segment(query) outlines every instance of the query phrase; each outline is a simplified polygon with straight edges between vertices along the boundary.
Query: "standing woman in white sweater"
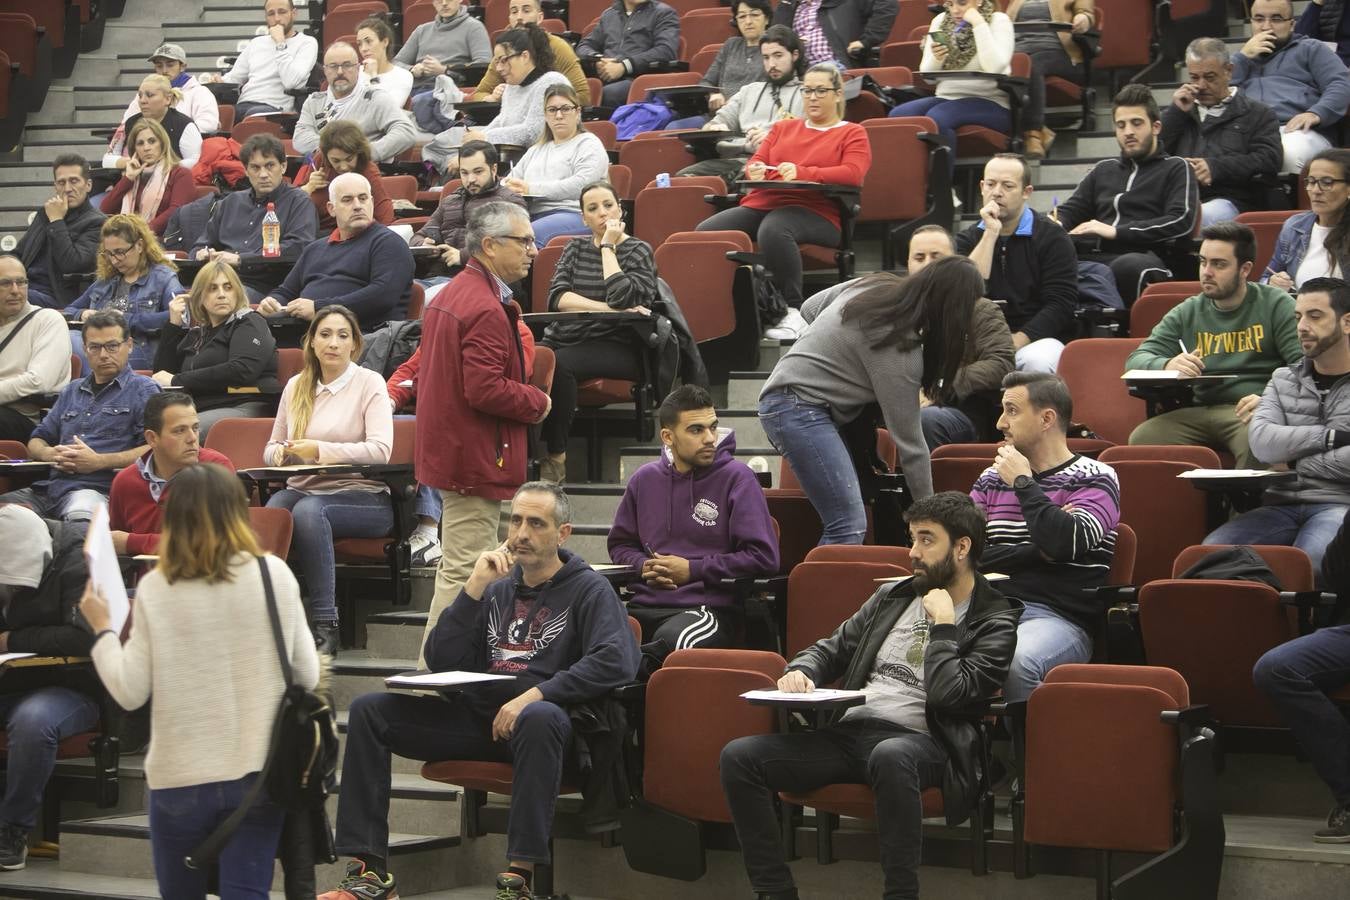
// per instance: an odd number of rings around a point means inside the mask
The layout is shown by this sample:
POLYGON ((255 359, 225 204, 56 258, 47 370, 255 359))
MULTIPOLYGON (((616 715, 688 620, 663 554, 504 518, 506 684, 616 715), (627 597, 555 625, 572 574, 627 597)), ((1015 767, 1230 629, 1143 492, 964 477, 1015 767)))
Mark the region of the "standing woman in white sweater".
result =
MULTIPOLYGON (((206 463, 186 468, 176 476, 164 507, 158 565, 138 585, 130 637, 124 646, 110 627, 106 604, 90 583, 80 609, 97 636, 92 651, 95 668, 112 697, 125 709, 137 709, 152 697, 150 746, 145 760, 153 860, 161 896, 184 900, 206 897, 206 872, 187 868, 184 859, 237 807, 266 762, 274 719, 285 688, 270 622, 260 563, 268 568, 294 682, 308 689, 319 682, 319 660, 305 622, 296 580, 283 561, 261 552, 250 524, 245 494, 234 474, 220 466, 206 463)), ((252 808, 219 857, 221 898, 267 898, 284 811, 264 799, 252 808)))
MULTIPOLYGON (((1015 40, 1013 24, 1007 15, 999 11, 993 0, 947 0, 944 11, 935 17, 924 40, 921 72, 973 71, 1009 75, 1015 40)), ((957 128, 964 125, 979 125, 1010 134, 1012 125, 1008 98, 988 79, 952 79, 939 81, 934 96, 903 103, 891 110, 889 116, 929 116, 936 122, 943 137, 955 146, 957 128)))
POLYGON ((545 118, 546 127, 539 139, 513 167, 511 176, 503 180, 504 186, 526 198, 537 246, 542 249, 555 236, 589 234, 590 230, 583 221, 578 205, 581 188, 594 182, 607 180, 609 157, 600 139, 581 127, 581 100, 571 84, 550 84, 545 91, 541 105, 545 118))

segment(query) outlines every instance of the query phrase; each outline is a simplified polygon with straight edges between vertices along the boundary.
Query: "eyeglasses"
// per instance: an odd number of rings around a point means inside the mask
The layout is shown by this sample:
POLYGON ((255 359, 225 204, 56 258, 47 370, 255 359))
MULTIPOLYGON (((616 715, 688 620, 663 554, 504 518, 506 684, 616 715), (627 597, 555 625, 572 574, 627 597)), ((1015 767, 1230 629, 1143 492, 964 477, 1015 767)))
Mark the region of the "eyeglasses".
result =
POLYGON ((1311 189, 1315 187, 1323 191, 1330 190, 1334 185, 1347 183, 1347 179, 1339 179, 1328 177, 1315 178, 1313 177, 1305 177, 1304 182, 1306 188, 1311 189))
POLYGON ((0 290, 8 290, 16 287, 21 288, 27 287, 30 282, 28 278, 9 278, 7 279, 0 279, 0 290))
POLYGON ((809 87, 800 89, 803 97, 823 97, 836 92, 840 89, 834 88, 812 88, 809 87))
POLYGON ((494 66, 500 66, 504 65, 512 59, 521 55, 524 51, 519 52, 499 57, 493 57, 490 62, 494 66))
POLYGON ((566 105, 550 106, 544 110, 547 115, 554 116, 567 115, 579 109, 578 105, 571 104, 566 105))
POLYGON ((100 251, 105 258, 115 262, 123 260, 135 248, 134 244, 132 247, 117 249, 104 249, 100 251))
POLYGON ((496 239, 513 241, 526 250, 536 247, 536 243, 534 235, 500 235, 495 237, 496 239))
POLYGON ((325 63, 323 67, 325 71, 349 71, 357 69, 360 63, 354 62, 344 62, 342 63, 325 63))
POLYGON ((1255 25, 1269 24, 1273 26, 1279 26, 1293 20, 1278 14, 1271 16, 1251 16, 1250 22, 1255 25))
POLYGON ((114 353, 126 343, 126 339, 106 342, 102 343, 86 343, 85 348, 88 355, 93 356, 105 353, 111 354, 114 353))

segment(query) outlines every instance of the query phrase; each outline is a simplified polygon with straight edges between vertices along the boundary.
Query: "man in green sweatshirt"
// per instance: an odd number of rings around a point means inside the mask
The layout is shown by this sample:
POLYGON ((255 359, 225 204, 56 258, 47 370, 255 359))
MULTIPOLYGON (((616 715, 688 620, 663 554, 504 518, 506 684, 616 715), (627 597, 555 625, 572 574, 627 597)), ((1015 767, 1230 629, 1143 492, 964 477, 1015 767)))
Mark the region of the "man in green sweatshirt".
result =
POLYGON ((1255 238, 1248 226, 1226 221, 1204 228, 1200 253, 1201 294, 1188 298, 1169 312, 1126 362, 1126 369, 1172 370, 1184 377, 1207 375, 1236 375, 1228 380, 1196 383, 1191 405, 1151 418, 1133 430, 1128 443, 1152 445, 1205 445, 1230 451, 1241 469, 1259 466, 1248 445, 1248 425, 1272 372, 1278 367, 1295 364, 1302 356, 1295 319, 1293 298, 1283 290, 1248 280, 1255 258, 1255 238))

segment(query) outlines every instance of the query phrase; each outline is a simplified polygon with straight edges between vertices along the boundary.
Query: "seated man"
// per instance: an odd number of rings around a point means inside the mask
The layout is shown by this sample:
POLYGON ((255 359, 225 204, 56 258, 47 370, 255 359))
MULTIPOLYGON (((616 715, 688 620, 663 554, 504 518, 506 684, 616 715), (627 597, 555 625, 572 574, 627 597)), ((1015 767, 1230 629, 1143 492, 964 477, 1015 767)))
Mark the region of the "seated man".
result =
POLYGON ((1266 652, 1255 665, 1253 675, 1256 687, 1266 694, 1290 728, 1298 744, 1320 778, 1331 789, 1335 805, 1329 815, 1326 827, 1313 833, 1314 842, 1350 844, 1350 755, 1345 752, 1350 743, 1350 721, 1328 695, 1350 682, 1350 516, 1346 517, 1324 556, 1321 575, 1324 588, 1337 594, 1339 599, 1327 625, 1266 652))
POLYGON ((869 50, 880 46, 886 41, 899 9, 896 0, 797 0, 783 0, 776 6, 773 23, 790 27, 804 44, 808 66, 820 63, 835 63, 842 69, 864 65, 869 50))
POLYGON ((83 156, 71 153, 58 155, 52 165, 55 193, 36 214, 14 251, 27 270, 29 299, 36 305, 61 310, 71 304, 94 279, 101 228, 106 216, 88 201, 92 185, 89 165, 83 156))
POLYGON ((1155 251, 1175 239, 1189 237, 1199 212, 1198 183, 1190 166, 1182 159, 1169 156, 1157 140, 1162 127, 1158 107, 1147 84, 1129 84, 1115 96, 1113 106, 1114 133, 1122 152, 1119 158, 1100 161, 1082 180, 1069 200, 1058 207, 1056 219, 1070 234, 1099 238, 1101 250, 1080 250, 1079 257, 1110 265, 1120 296, 1131 305, 1147 284, 1172 275, 1155 251))
POLYGON ((516 676, 513 680, 480 686, 448 705, 443 698, 390 693, 369 693, 353 701, 342 773, 348 788, 340 794, 336 831, 336 852, 353 858, 340 885, 319 900, 380 900, 397 897, 395 878, 388 870, 388 821, 392 754, 419 760, 488 760, 514 763, 514 777, 507 840, 508 871, 498 876, 496 897, 529 899, 533 866, 550 862, 548 850, 557 791, 573 736, 567 706, 599 699, 634 677, 638 662, 637 647, 614 589, 582 559, 561 547, 571 533, 569 499, 559 486, 545 482, 528 482, 514 494, 506 543, 481 554, 460 594, 439 618, 423 650, 431 671, 476 671, 516 676))
POLYGON ((399 66, 409 69, 414 77, 413 95, 432 89, 438 76, 473 63, 487 63, 492 55, 491 40, 483 23, 469 13, 463 6, 462 0, 432 0, 437 17, 414 29, 396 55, 394 61, 399 66))
POLYGON ((239 151, 251 189, 224 194, 215 204, 207 220, 205 231, 191 250, 196 259, 221 259, 238 269, 250 301, 255 303, 279 285, 281 278, 274 270, 247 266, 263 259, 262 219, 272 205, 280 223, 279 259, 294 262, 316 238, 317 220, 313 204, 304 192, 288 183, 285 177, 287 163, 284 145, 271 134, 257 134, 247 139, 239 151))
POLYGON ((465 241, 469 216, 472 210, 494 201, 503 201, 525 207, 525 202, 518 194, 503 185, 497 175, 499 153, 495 145, 484 141, 466 141, 459 149, 458 164, 460 187, 444 193, 434 212, 410 242, 411 246, 435 246, 441 251, 439 271, 446 273, 460 268, 467 260, 465 241))
MULTIPOLYGON (((614 109, 625 104, 632 81, 636 76, 646 73, 653 63, 677 60, 679 53, 679 13, 661 0, 616 0, 613 6, 605 10, 595 28, 582 39, 575 50, 578 57, 597 57, 596 74, 604 84, 600 105, 614 109)), ((587 23, 577 23, 579 29, 587 23)))
POLYGON ((257 310, 264 315, 285 314, 308 321, 314 317, 317 308, 339 302, 357 314, 363 331, 372 331, 386 321, 404 319, 415 265, 407 244, 389 228, 374 221, 370 182, 358 173, 344 173, 330 183, 328 208, 338 224, 335 232, 308 245, 282 284, 260 302, 257 310))
MULTIPOLYGON (((7 741, 5 791, 0 806, 0 870, 24 869, 30 831, 35 827, 46 785, 55 765, 59 742, 95 728, 99 720, 101 687, 91 667, 55 665, 8 671, 0 698, 0 718, 7 741)), ((21 505, 0 506, 0 544, 7 548, 0 556, 0 634, 4 635, 3 651, 32 653, 41 656, 88 656, 93 640, 77 611, 88 577, 83 551, 84 528, 43 519, 21 505)))
MULTIPOLYGON (((220 131, 219 104, 215 96, 193 75, 188 72, 188 58, 185 50, 181 45, 172 43, 161 43, 146 60, 153 66, 155 73, 168 79, 171 85, 181 91, 183 98, 174 107, 189 117, 204 137, 220 131)), ((122 124, 140 111, 138 95, 129 104, 122 117, 122 124)))
POLYGON ((979 212, 981 220, 956 236, 956 250, 975 262, 986 281, 986 297, 1001 302, 1011 332, 1017 370, 1054 373, 1065 343, 1074 336, 1077 299, 1077 258, 1072 239, 1055 223, 1026 204, 1032 193, 1031 172, 1024 159, 1017 154, 1000 153, 988 160, 980 186, 983 204, 979 212))
MULTIPOLYGON (((549 34, 548 39, 553 56, 553 70, 562 73, 574 87, 583 106, 590 106, 593 101, 589 94, 589 85, 572 45, 560 35, 549 34)), ((542 28, 545 17, 540 0, 507 0, 507 28, 512 30, 531 23, 542 28)), ((506 85, 496 67, 490 65, 469 99, 473 101, 500 101, 506 85)))
POLYGON ((14 256, 0 255, 0 439, 27 443, 40 417, 40 397, 59 392, 70 380, 70 342, 66 322, 58 311, 34 306, 29 299, 29 289, 23 264, 14 256))
POLYGON ((1270 108, 1230 85, 1233 69, 1226 43, 1216 38, 1198 38, 1186 48, 1185 63, 1190 79, 1175 91, 1172 101, 1162 113, 1162 144, 1167 153, 1184 158, 1190 164, 1199 184, 1202 226, 1235 219, 1239 213, 1266 207, 1266 188, 1252 179, 1264 175, 1267 187, 1272 186, 1284 160, 1279 124, 1270 108))
POLYGON ((736 181, 743 177, 744 168, 774 123, 784 118, 802 117, 801 77, 807 68, 800 40, 788 27, 775 25, 767 29, 760 42, 760 51, 766 79, 748 84, 731 97, 702 128, 701 130, 741 132, 745 137, 718 143, 719 158, 700 161, 677 172, 681 176, 718 175, 727 181, 729 191, 734 190, 736 181))
POLYGON ((608 536, 609 556, 614 563, 639 568, 644 582, 634 585, 627 610, 643 627, 641 678, 646 679, 676 648, 732 646, 742 618, 733 592, 720 585, 723 578, 769 576, 779 572, 778 544, 763 492, 752 469, 734 458, 735 440, 730 429, 719 429, 716 410, 709 392, 696 385, 683 385, 665 398, 658 411, 663 447, 662 458, 641 466, 629 479, 608 536))
POLYGON ((230 71, 223 76, 212 73, 199 78, 203 83, 224 82, 242 85, 235 107, 236 123, 253 114, 293 111, 294 99, 286 92, 304 89, 307 85, 318 56, 318 44, 314 38, 294 28, 295 11, 294 0, 265 0, 264 9, 267 32, 252 39, 239 55, 230 71))
POLYGON ((1272 544, 1297 546, 1306 552, 1318 572, 1328 544, 1350 509, 1350 377, 1350 291, 1350 285, 1338 278, 1318 278, 1304 282, 1297 297, 1294 314, 1304 359, 1274 371, 1250 421, 1251 454, 1261 461, 1298 472, 1298 484, 1288 488, 1271 488, 1265 492, 1265 505, 1242 514, 1219 527, 1204 540, 1208 544, 1272 544))
POLYGON ((89 376, 70 383, 62 390, 55 404, 33 432, 27 447, 30 458, 51 464, 50 478, 0 496, 0 503, 19 503, 32 509, 42 517, 84 522, 90 519, 96 506, 105 502, 115 470, 133 464, 148 448, 143 442, 143 417, 146 400, 161 389, 152 379, 133 373, 128 364, 133 344, 125 318, 118 312, 107 310, 92 313, 81 325, 84 346, 92 372, 89 376))
POLYGON ((1119 485, 1113 468, 1070 451, 1065 434, 1072 417, 1072 400, 1065 382, 1053 374, 1013 372, 1004 379, 1003 414, 998 424, 1005 437, 994 464, 978 478, 970 495, 986 515, 988 545, 980 569, 1010 576, 998 589, 1022 602, 1025 608, 1018 628, 1018 643, 1003 691, 1008 701, 1024 701, 1052 668, 1063 663, 1086 663, 1092 658, 1092 639, 1105 611, 1090 589, 1106 583, 1114 553, 1116 528, 1119 521, 1119 485))
POLYGON ((234 467, 228 457, 217 451, 201 447, 198 440, 198 416, 191 396, 180 391, 169 391, 153 395, 146 401, 144 413, 145 440, 150 449, 133 464, 124 468, 113 478, 109 502, 109 517, 114 546, 120 555, 153 554, 157 552, 163 504, 167 498, 171 479, 180 471, 199 462, 219 464, 233 471, 234 467))
POLYGON ((369 84, 361 67, 357 50, 346 42, 336 41, 324 53, 323 67, 328 86, 327 91, 313 93, 304 103, 294 130, 293 144, 298 154, 310 154, 319 149, 321 131, 330 121, 345 120, 357 123, 371 143, 371 159, 376 163, 392 161, 415 143, 415 133, 411 117, 384 92, 369 84))
POLYGON ((1298 363, 1301 355, 1293 298, 1284 290, 1249 280, 1255 254, 1255 237, 1247 226, 1231 221, 1204 228, 1200 253, 1201 293, 1187 299, 1167 313, 1153 331, 1126 360, 1125 369, 1177 370, 1182 376, 1233 375, 1237 378, 1195 387, 1191 405, 1155 416, 1138 425, 1129 437, 1129 444, 1158 445, 1186 444, 1211 446, 1231 452, 1239 469, 1260 465, 1249 449, 1248 425, 1275 368, 1298 363))
POLYGON ((1350 73, 1335 51, 1321 41, 1294 32, 1294 12, 1292 0, 1253 0, 1250 9, 1251 37, 1233 56, 1233 83, 1241 92, 1271 108, 1282 127, 1283 173, 1298 175, 1315 154, 1332 146, 1336 126, 1350 105, 1350 73))
POLYGON ((720 758, 721 779, 753 891, 760 900, 796 900, 798 894, 785 858, 774 792, 803 791, 834 783, 869 784, 874 793, 885 897, 918 897, 922 836, 922 791, 940 785, 949 821, 965 819, 977 797, 976 728, 970 721, 950 714, 996 695, 1007 673, 1017 638, 1018 604, 999 593, 976 570, 985 542, 985 519, 970 499, 957 492, 942 492, 915 502, 905 513, 912 541, 913 579, 880 587, 849 620, 792 659, 778 683, 779 690, 800 693, 840 680, 843 689, 864 690, 868 700, 818 732, 745 736, 725 745, 720 758))

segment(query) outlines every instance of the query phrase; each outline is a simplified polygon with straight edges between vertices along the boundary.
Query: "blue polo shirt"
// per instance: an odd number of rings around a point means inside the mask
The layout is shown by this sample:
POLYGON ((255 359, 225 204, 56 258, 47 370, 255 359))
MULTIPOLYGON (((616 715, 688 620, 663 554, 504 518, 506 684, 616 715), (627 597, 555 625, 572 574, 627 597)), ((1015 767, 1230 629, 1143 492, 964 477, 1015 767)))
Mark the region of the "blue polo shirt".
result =
MULTIPOLYGON (((135 374, 128 365, 108 385, 96 386, 93 374, 68 384, 61 392, 55 404, 31 435, 52 445, 73 444, 77 435, 96 453, 113 453, 133 449, 145 443, 143 417, 146 400, 161 389, 151 378, 135 374)), ((108 494, 114 474, 111 469, 86 474, 54 472, 49 480, 36 483, 35 487, 45 489, 49 498, 57 499, 74 490, 91 489, 108 494)))

